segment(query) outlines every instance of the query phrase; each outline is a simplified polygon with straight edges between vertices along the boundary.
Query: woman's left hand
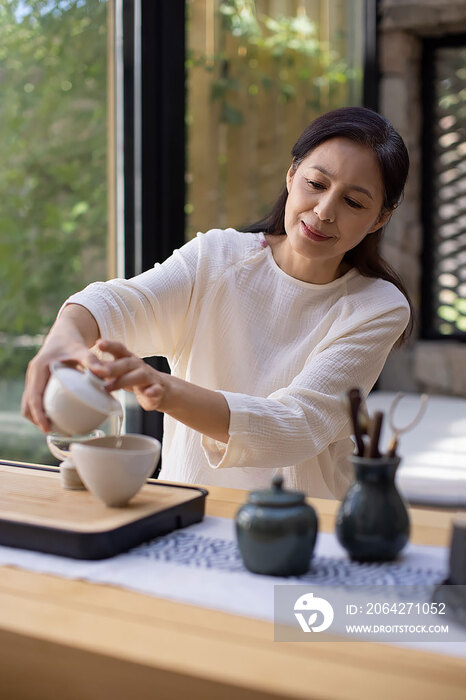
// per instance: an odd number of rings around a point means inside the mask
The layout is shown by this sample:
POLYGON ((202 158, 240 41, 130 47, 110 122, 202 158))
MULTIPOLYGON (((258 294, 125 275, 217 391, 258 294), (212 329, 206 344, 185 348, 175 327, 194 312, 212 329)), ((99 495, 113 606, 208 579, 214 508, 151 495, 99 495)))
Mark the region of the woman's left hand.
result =
POLYGON ((167 383, 163 373, 158 371, 133 354, 121 343, 108 340, 99 340, 96 347, 103 352, 110 353, 114 358, 113 362, 103 360, 101 369, 95 371, 97 375, 106 380, 106 389, 112 392, 119 389, 125 389, 133 392, 142 408, 149 411, 154 410, 163 411, 164 400, 167 387, 167 383))

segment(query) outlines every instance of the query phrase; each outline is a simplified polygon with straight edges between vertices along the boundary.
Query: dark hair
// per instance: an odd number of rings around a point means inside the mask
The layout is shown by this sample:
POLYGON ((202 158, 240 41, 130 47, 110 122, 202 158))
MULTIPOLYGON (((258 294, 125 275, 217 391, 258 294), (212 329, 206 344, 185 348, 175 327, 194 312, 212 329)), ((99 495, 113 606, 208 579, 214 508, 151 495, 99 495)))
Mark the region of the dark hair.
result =
MULTIPOLYGON (((298 139, 291 152, 293 159, 292 163, 294 170, 317 146, 332 138, 343 137, 370 148, 376 155, 381 172, 384 189, 383 209, 389 211, 395 209, 402 197, 409 169, 409 157, 405 144, 388 120, 373 110, 361 107, 345 107, 323 114, 310 123, 298 139)), ((382 226, 379 230, 366 236, 359 244, 345 253, 344 260, 356 268, 362 275, 373 278, 381 278, 394 284, 405 295, 411 310, 410 324, 401 338, 401 342, 409 335, 413 326, 413 307, 406 289, 400 277, 381 256, 380 249, 383 231, 382 226)), ((263 218, 243 230, 273 234, 284 234, 285 205, 288 195, 287 187, 284 187, 270 212, 263 218)))

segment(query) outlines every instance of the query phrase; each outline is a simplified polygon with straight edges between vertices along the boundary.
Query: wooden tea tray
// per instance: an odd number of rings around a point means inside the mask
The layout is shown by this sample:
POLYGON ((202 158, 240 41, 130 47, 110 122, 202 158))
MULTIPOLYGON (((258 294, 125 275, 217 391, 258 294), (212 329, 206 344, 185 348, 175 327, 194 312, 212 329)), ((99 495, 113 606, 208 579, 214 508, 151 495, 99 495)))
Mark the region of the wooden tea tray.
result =
POLYGON ((0 545, 15 547, 55 554, 80 559, 101 559, 116 555, 155 537, 203 520, 207 491, 201 488, 181 485, 158 484, 156 480, 147 482, 126 507, 109 508, 87 491, 66 490, 62 487, 59 472, 49 468, 33 467, 0 462, 0 545))

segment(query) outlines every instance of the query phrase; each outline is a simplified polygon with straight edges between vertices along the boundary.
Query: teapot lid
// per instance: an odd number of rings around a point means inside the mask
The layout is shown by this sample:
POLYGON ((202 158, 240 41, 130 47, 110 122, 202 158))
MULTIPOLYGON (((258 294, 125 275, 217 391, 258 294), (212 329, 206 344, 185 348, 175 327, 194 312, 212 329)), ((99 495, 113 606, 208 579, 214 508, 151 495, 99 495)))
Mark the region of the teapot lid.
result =
POLYGON ((249 494, 249 502, 256 505, 282 507, 288 507, 305 503, 305 494, 302 492, 283 489, 283 477, 280 475, 275 475, 272 480, 272 485, 270 489, 254 491, 249 494))
POLYGON ((68 392, 84 403, 107 415, 114 414, 122 414, 122 408, 120 402, 111 395, 105 388, 105 381, 95 375, 87 368, 83 371, 64 364, 60 362, 56 362, 51 365, 50 369, 53 375, 68 392))

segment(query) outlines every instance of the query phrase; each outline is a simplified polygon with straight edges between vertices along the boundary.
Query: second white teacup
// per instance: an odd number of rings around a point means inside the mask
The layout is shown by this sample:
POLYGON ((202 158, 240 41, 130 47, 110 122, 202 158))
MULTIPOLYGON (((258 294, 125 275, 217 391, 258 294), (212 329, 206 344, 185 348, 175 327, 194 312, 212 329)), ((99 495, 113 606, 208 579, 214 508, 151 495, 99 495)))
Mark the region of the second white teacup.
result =
POLYGON ((160 454, 161 444, 157 439, 148 436, 136 434, 127 434, 120 436, 109 436, 93 438, 82 442, 72 443, 70 449, 72 460, 82 481, 88 490, 108 506, 119 507, 126 505, 131 498, 137 493, 154 470, 160 454))

